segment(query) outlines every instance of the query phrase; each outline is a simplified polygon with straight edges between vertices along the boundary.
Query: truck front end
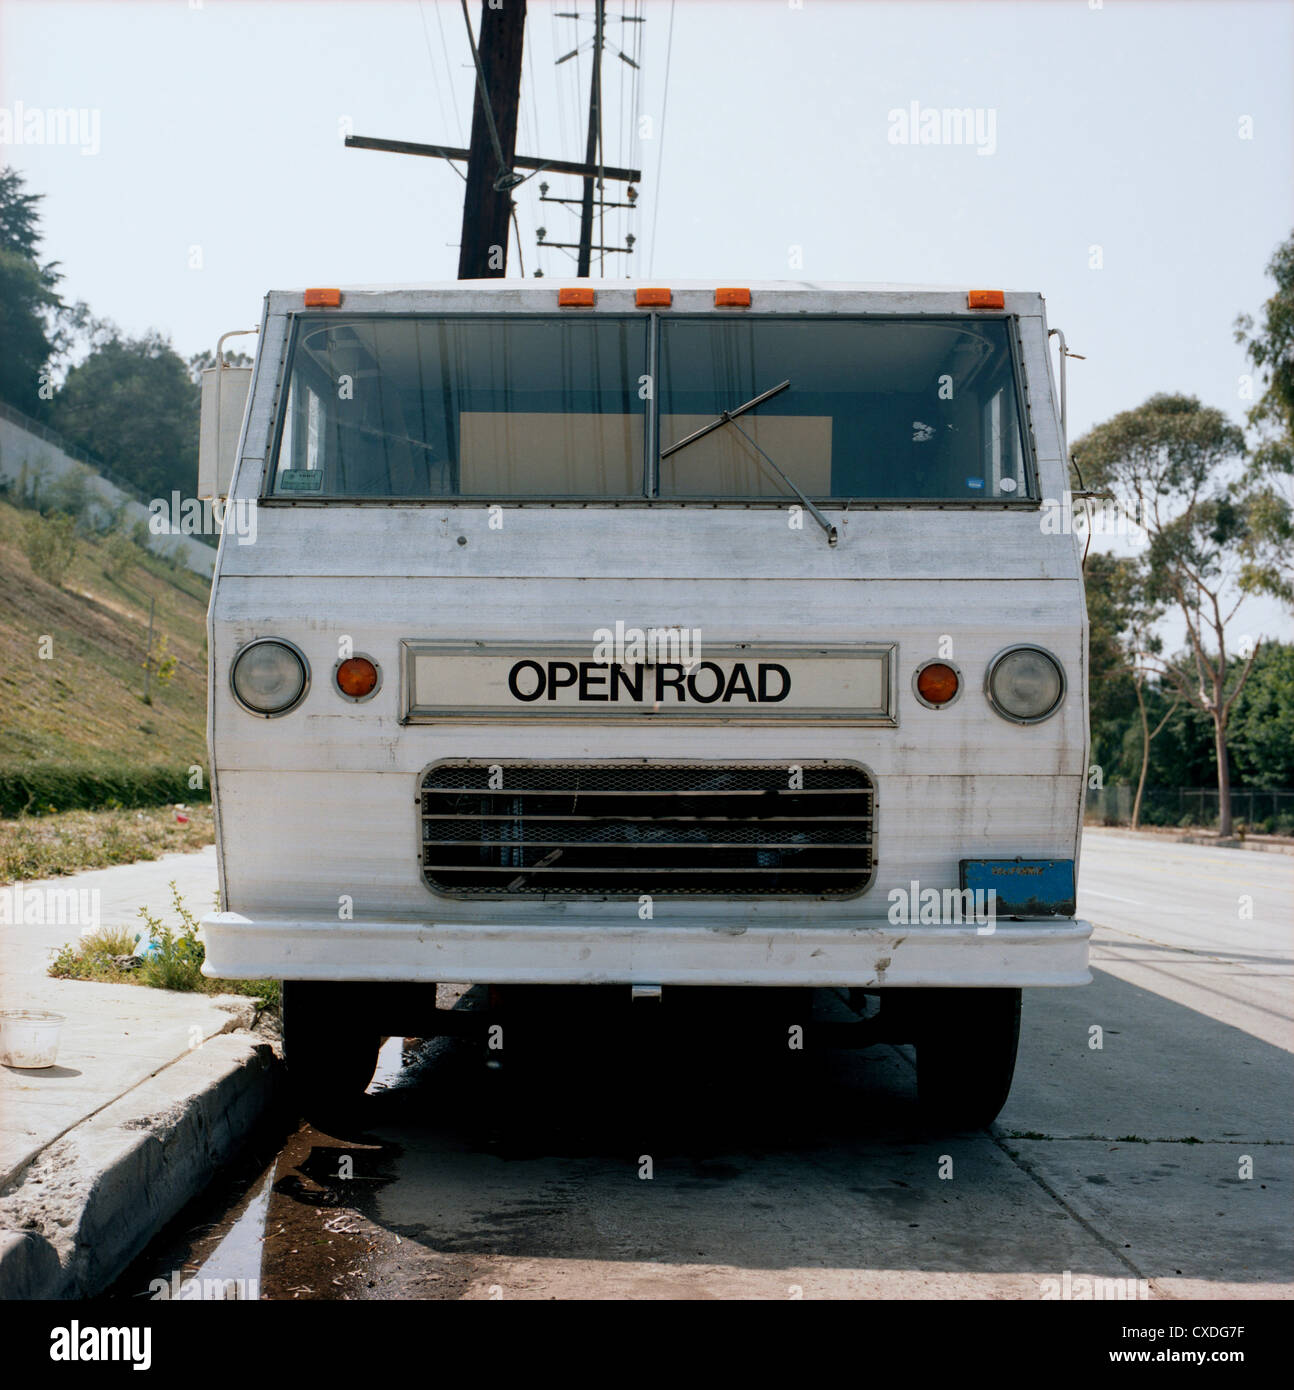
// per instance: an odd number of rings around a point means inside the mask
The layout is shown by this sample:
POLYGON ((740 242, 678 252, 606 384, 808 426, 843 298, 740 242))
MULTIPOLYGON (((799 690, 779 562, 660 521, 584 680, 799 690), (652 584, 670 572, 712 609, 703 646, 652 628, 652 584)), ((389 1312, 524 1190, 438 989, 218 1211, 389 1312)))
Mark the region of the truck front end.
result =
POLYGON ((225 528, 212 598, 210 730, 223 909, 203 921, 210 974, 287 980, 288 1060, 317 1087, 366 1084, 375 1037, 399 1025, 372 1014, 346 1037, 339 1000, 381 999, 386 985, 834 988, 881 997, 889 1035, 917 1043, 923 1097, 961 1123, 991 1119, 1010 1085, 1022 987, 1085 984, 1089 930, 1073 907, 1086 759, 1086 624, 1079 556, 1056 505, 1066 494, 1064 451, 1039 295, 796 285, 732 288, 491 282, 405 289, 269 295, 231 499, 255 511, 254 541, 225 528), (970 1019, 987 1041, 978 1062, 960 1055, 955 1039, 970 1019))

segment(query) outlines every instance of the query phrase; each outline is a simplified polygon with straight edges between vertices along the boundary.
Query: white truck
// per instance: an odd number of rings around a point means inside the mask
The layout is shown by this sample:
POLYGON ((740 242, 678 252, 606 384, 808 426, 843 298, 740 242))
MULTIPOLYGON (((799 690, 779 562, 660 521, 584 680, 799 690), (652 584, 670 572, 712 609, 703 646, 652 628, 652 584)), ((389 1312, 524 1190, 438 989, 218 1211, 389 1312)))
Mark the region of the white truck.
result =
POLYGON ((1074 915, 1087 751, 1086 613, 1076 537, 1043 518, 1067 492, 1064 425, 1038 293, 793 283, 651 285, 543 280, 270 292, 251 370, 217 367, 204 387, 203 491, 255 512, 254 541, 225 527, 211 595, 209 734, 222 906, 203 920, 208 974, 283 980, 286 1058, 306 1098, 322 1106, 364 1092, 384 1033, 435 1034, 437 982, 513 987, 606 986, 649 999, 715 988, 757 991, 787 1035, 799 1039, 807 990, 833 988, 852 1004, 862 1039, 915 1043, 921 1103, 939 1125, 970 1127, 992 1121, 1012 1084, 1023 989, 1086 984, 1090 927, 1074 915))

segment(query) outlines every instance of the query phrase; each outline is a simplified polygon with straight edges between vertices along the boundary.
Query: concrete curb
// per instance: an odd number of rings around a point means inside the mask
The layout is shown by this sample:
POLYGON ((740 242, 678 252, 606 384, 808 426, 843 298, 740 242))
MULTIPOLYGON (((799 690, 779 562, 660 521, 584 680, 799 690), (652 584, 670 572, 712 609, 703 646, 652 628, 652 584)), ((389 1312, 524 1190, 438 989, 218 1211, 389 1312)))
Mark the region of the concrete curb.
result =
POLYGON ((1171 843, 1294 855, 1294 839, 1271 836, 1259 836, 1233 837, 1222 841, 1215 835, 1183 833, 1176 827, 1140 827, 1135 831, 1126 826, 1095 824, 1084 825, 1084 833, 1104 833, 1156 840, 1171 843))
POLYGON ((235 1153, 257 1122, 284 1099, 284 1070, 269 1045, 248 1034, 225 1034, 214 1037, 91 1117, 39 1154, 0 1200, 0 1300, 90 1298, 104 1291, 235 1153))
POLYGON ((1179 838, 1176 843, 1208 846, 1206 847, 1240 849, 1256 852, 1278 853, 1287 855, 1294 854, 1294 843, 1283 841, 1253 837, 1223 839, 1187 835, 1179 838))

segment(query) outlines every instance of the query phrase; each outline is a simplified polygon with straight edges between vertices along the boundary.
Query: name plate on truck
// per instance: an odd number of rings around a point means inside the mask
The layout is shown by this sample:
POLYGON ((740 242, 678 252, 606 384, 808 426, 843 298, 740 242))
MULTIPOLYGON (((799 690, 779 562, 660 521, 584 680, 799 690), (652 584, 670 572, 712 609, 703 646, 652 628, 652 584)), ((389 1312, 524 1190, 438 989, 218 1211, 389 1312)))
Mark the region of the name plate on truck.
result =
POLYGON ((895 643, 833 648, 778 645, 734 645, 677 652, 678 659, 639 660, 561 645, 470 643, 408 640, 401 643, 402 722, 411 724, 455 720, 508 719, 658 721, 818 722, 824 720, 883 726, 896 725, 895 643))

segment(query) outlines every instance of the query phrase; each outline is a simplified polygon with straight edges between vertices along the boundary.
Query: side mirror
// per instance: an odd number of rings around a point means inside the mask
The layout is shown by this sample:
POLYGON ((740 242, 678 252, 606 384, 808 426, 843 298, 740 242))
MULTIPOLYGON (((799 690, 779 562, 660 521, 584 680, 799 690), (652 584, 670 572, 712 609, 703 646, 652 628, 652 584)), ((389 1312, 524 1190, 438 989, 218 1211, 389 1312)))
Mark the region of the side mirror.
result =
MULTIPOLYGON (((202 500, 222 499, 228 496, 237 459, 237 452, 252 374, 252 368, 231 366, 223 360, 224 339, 235 334, 229 333, 222 336, 217 346, 217 366, 202 370, 198 478, 197 496, 202 500)), ((259 330, 236 330, 239 334, 259 330)))

